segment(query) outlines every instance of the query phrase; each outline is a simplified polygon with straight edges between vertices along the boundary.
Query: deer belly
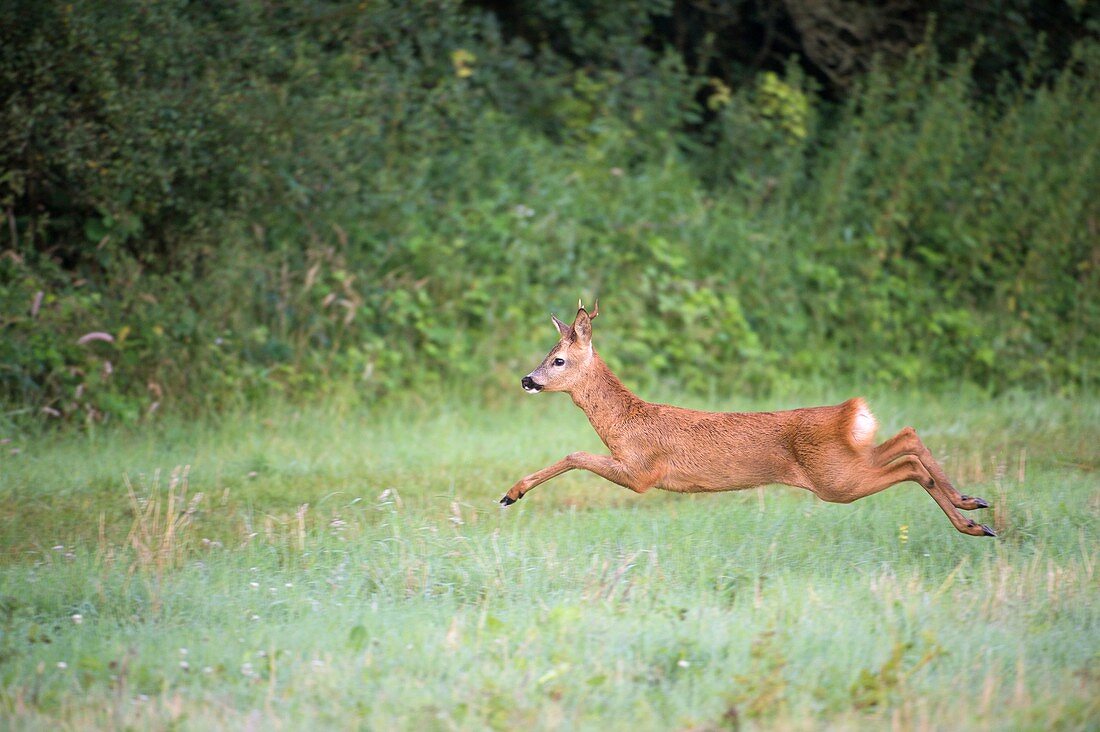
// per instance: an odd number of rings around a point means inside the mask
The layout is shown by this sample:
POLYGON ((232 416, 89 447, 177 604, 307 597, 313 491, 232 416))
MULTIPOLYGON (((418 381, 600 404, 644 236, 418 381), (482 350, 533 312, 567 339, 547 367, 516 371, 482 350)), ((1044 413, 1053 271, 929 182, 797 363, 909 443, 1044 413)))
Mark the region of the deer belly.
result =
POLYGON ((700 492, 715 492, 747 489, 771 483, 788 482, 765 461, 753 461, 731 460, 718 465, 677 465, 672 467, 657 486, 663 489, 675 492, 691 493, 700 492))

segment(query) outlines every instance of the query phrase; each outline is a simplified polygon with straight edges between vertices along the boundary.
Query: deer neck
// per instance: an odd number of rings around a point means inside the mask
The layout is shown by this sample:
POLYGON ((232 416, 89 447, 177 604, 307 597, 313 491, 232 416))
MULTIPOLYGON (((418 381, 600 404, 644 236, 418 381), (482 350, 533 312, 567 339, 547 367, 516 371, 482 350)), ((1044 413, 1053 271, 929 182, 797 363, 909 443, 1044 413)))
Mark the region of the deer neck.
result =
POLYGON ((576 405, 584 411, 594 429, 604 443, 610 446, 609 440, 624 424, 629 416, 645 403, 627 388, 615 375, 597 353, 593 352, 588 375, 580 385, 569 393, 576 405))

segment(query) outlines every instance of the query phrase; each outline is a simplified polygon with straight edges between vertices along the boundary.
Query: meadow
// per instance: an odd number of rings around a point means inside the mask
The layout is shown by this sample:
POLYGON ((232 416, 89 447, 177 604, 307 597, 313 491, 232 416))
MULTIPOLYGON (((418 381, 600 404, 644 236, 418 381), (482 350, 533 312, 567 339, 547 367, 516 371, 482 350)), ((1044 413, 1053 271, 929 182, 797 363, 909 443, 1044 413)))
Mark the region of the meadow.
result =
MULTIPOLYGON (((379 407, 332 399, 307 407, 271 407, 193 422, 8 437, 0 461, 0 724, 5 729, 296 729, 307 728, 424 729, 1096 729, 1100 715, 1100 609, 1095 570, 1100 557, 1100 400, 1026 394, 869 394, 884 436, 913 424, 961 489, 993 504, 974 515, 1000 532, 996 540, 959 535, 920 487, 909 483, 848 506, 824 504, 806 492, 782 487, 713 495, 633 494, 587 474, 567 473, 504 510, 496 502, 513 481, 575 449, 602 449, 583 416, 562 394, 528 399, 517 388, 487 404, 457 397, 407 395, 379 407)), ((830 402, 848 396, 824 387, 817 393, 756 402, 677 397, 687 405, 746 410, 830 402)))

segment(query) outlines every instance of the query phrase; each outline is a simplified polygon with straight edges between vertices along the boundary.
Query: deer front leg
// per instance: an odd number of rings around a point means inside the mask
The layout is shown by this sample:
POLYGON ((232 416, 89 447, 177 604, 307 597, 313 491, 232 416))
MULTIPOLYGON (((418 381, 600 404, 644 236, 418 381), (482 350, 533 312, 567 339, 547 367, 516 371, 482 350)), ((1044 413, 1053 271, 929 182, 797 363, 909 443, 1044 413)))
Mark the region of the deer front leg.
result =
POLYGON ((583 469, 594 473, 612 482, 640 493, 646 489, 636 485, 629 472, 616 460, 610 456, 592 454, 584 452, 576 452, 547 467, 523 478, 510 488, 504 497, 500 500, 501 504, 507 506, 522 498, 529 490, 546 481, 572 469, 583 469))

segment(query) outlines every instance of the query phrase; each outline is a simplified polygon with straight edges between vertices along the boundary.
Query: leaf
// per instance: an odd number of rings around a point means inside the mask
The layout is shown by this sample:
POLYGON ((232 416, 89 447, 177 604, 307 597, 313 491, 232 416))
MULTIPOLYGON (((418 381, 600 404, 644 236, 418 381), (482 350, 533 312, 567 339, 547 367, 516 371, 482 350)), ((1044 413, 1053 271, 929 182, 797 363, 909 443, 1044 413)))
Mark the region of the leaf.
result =
POLYGON ((355 651, 359 651, 366 647, 368 640, 368 635, 365 627, 360 624, 351 628, 348 635, 348 647, 355 651))
POLYGON ((90 218, 85 222, 84 231, 86 237, 89 241, 99 243, 108 233, 107 227, 103 224, 102 220, 94 218, 90 218))

